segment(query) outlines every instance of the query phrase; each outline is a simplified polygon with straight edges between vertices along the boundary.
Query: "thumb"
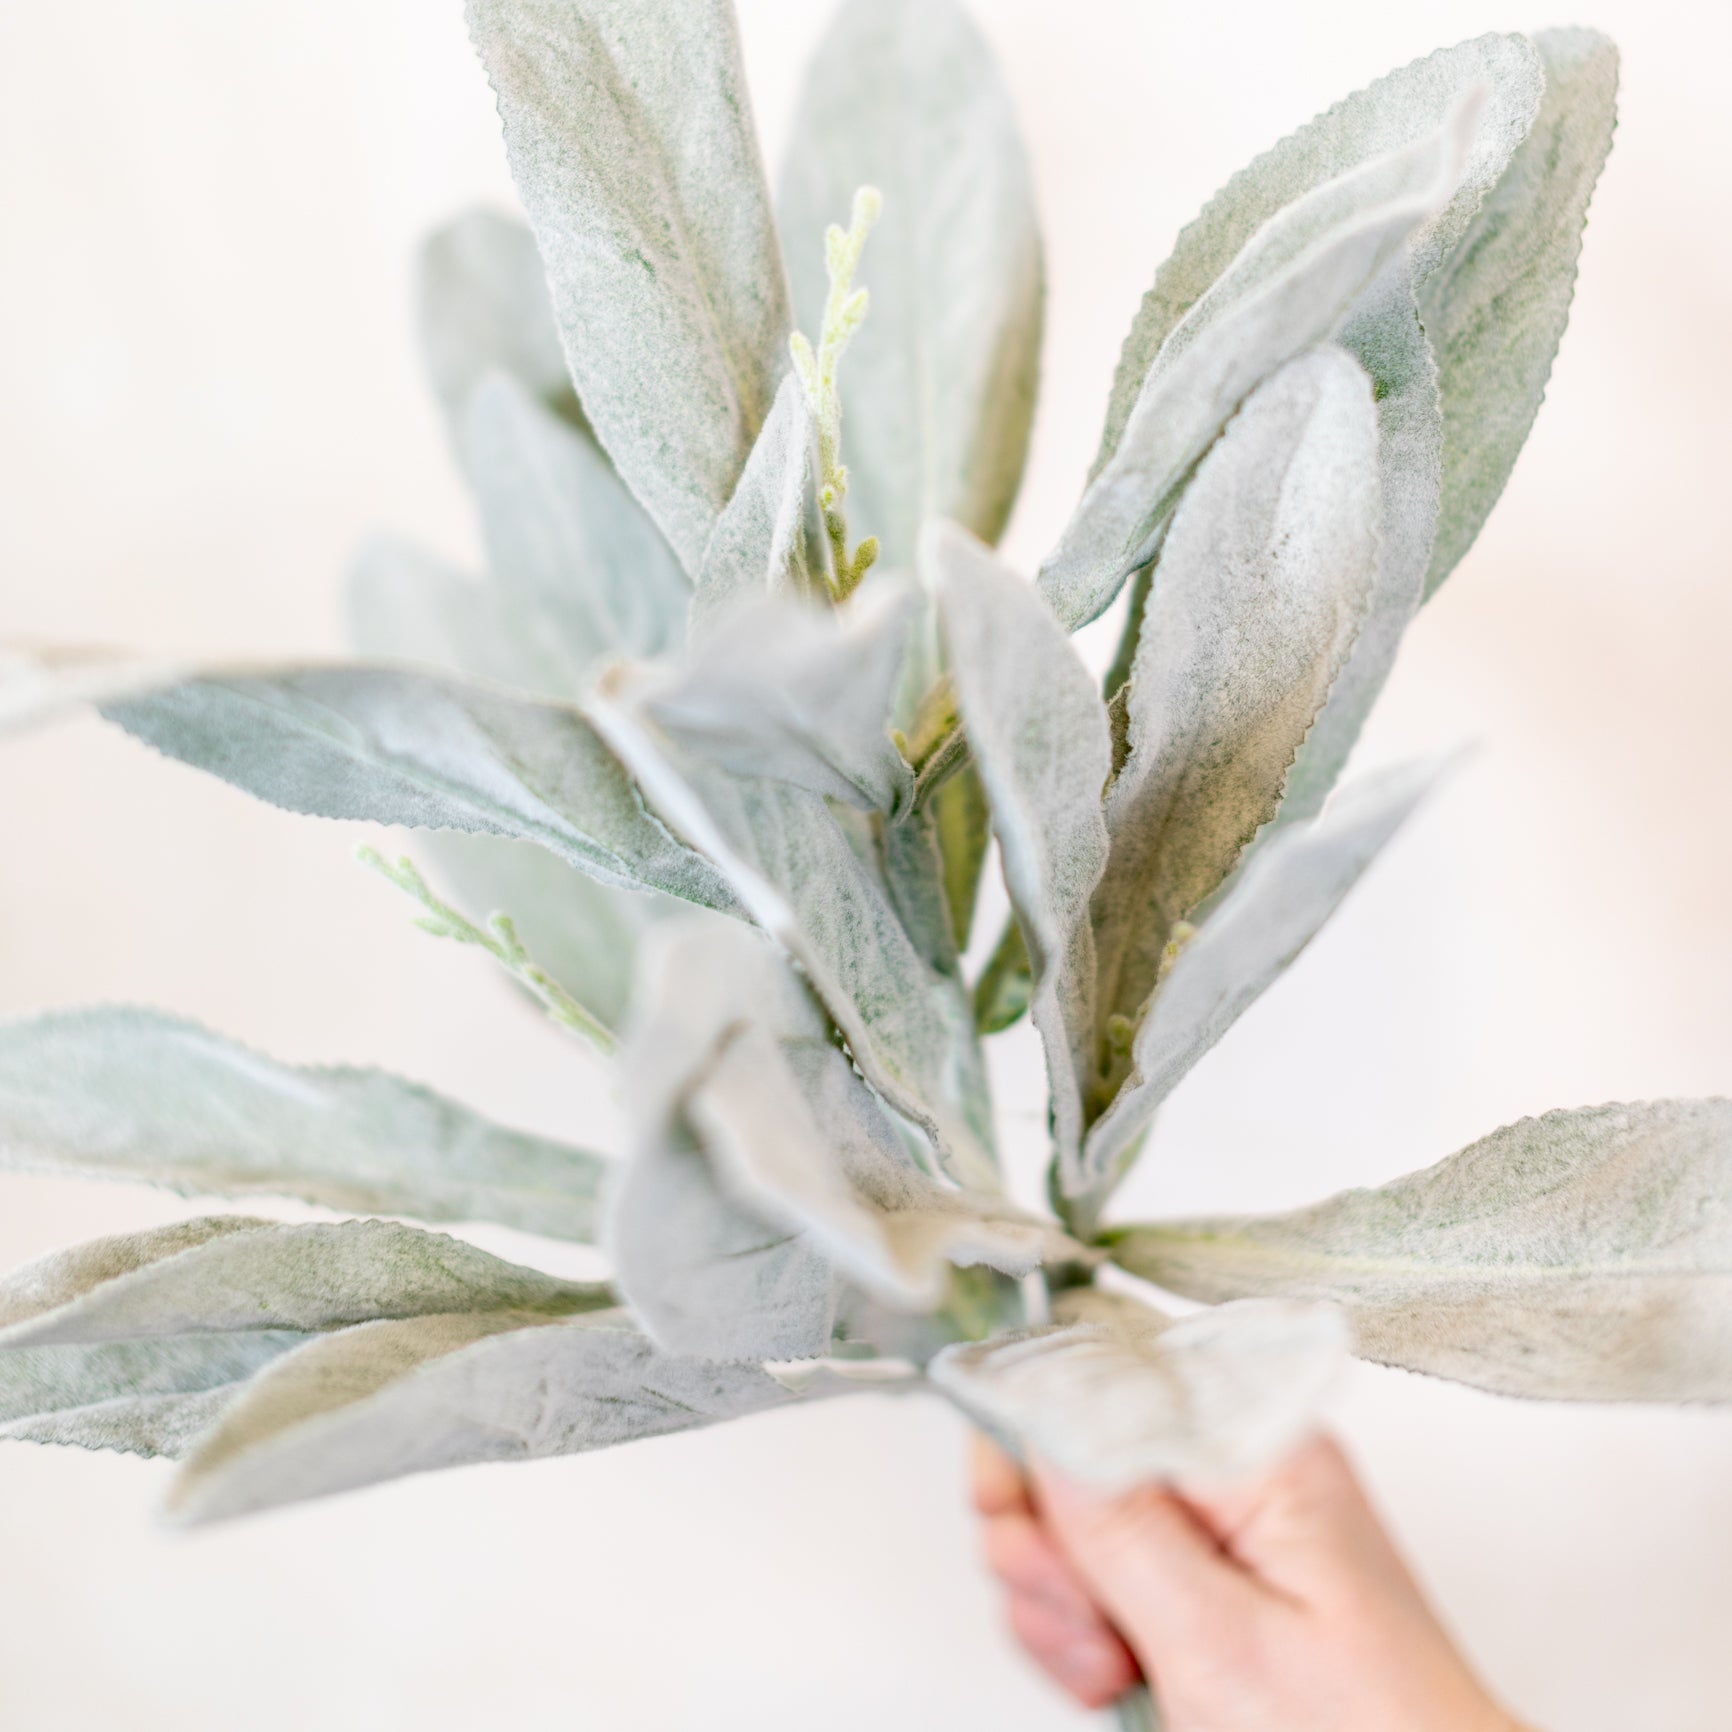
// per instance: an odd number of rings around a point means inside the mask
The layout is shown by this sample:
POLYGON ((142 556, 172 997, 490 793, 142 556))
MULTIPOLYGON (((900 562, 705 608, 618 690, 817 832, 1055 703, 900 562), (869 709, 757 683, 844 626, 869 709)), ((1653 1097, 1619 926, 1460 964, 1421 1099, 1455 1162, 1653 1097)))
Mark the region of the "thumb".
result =
POLYGON ((1213 1535, 1181 1501, 1158 1484, 1148 1484, 1116 1497, 1102 1494, 1063 1476, 1043 1462, 1032 1464, 1037 1505, 1056 1542, 1134 1648, 1147 1659, 1174 1643, 1189 1646, 1200 1630, 1245 1617, 1263 1598, 1257 1584, 1222 1551, 1213 1535))

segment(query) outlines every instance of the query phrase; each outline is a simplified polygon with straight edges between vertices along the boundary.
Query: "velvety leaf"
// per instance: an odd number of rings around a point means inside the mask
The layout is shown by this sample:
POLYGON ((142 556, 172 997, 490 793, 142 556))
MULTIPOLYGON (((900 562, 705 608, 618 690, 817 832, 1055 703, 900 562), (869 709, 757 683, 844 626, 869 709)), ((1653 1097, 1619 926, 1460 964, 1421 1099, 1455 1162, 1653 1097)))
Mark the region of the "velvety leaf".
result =
POLYGON ((1013 918, 1007 922, 1000 940, 977 982, 974 997, 974 1007, 977 1026, 983 1035, 1000 1032, 1013 1025, 1028 1009, 1032 987, 1030 959, 1020 929, 1013 918))
POLYGON ((1093 1071, 1096 949, 1089 921, 1091 899, 1106 867, 1109 842, 1101 795, 1113 765, 1107 715, 1095 683, 1041 596, 966 534, 950 525, 933 525, 922 539, 922 566, 939 603, 950 667, 969 741, 987 793, 1015 918, 1031 963, 1033 1020, 1043 1039, 1050 1082, 1054 1134, 1062 1169, 1074 1177, 1083 1131, 1083 1085, 1093 1071))
POLYGON ((417 294, 420 337, 428 375, 455 432, 460 430, 472 391, 490 371, 503 371, 568 421, 582 421, 554 319, 543 264, 532 233, 522 221, 487 207, 474 207, 444 224, 423 243, 418 257, 417 294))
POLYGON ((584 687, 596 661, 615 655, 649 657, 679 644, 692 588, 667 545, 591 440, 562 421, 509 376, 495 372, 482 380, 471 396, 463 431, 466 466, 475 490, 492 579, 507 615, 526 620, 546 654, 557 657, 562 677, 559 695, 574 695, 584 687))
POLYGON ((1289 768, 1351 646, 1375 578, 1378 516, 1376 419, 1368 382, 1359 367, 1339 350, 1324 347, 1290 363, 1258 389, 1199 470, 1165 539, 1128 692, 1129 754, 1105 801, 1111 851, 1093 910, 1099 972, 1097 1031, 1104 1068, 1094 1116, 1110 1101, 1129 1064, 1120 1030, 1133 1029, 1157 984, 1176 926, 1221 884, 1254 834, 1275 812, 1289 768))
POLYGON ((146 1181, 194 1195, 292 1195, 330 1208, 412 1215, 436 1221, 489 1220, 554 1237, 587 1240, 592 1234, 595 1193, 607 1163, 585 1150, 503 1128, 433 1092, 374 1070, 283 1065, 182 1020, 143 1010, 108 1008, 52 1014, 0 1026, 0 1167, 146 1181))
POLYGON ((694 643, 702 641, 738 608, 786 592, 805 596, 813 586, 813 558, 824 559, 822 535, 814 528, 816 456, 816 430, 808 398, 797 376, 784 378, 732 498, 719 518, 704 553, 689 614, 689 634, 694 643))
POLYGON ((568 1282, 503 1261, 456 1239, 392 1222, 372 1221, 286 1225, 243 1216, 219 1216, 94 1240, 37 1260, 0 1279, 0 1348, 84 1344, 243 1330, 326 1330, 377 1319, 463 1311, 532 1311, 558 1316, 614 1305, 606 1287, 568 1282))
MULTIPOLYGON (((689 1097, 741 1020, 754 1015, 802 1029, 822 1020, 767 939, 741 926, 707 932, 672 921, 645 944, 631 1027, 621 1052, 621 1096, 628 1113, 630 1156, 608 1209, 606 1239, 620 1290, 644 1327, 666 1349, 721 1360, 801 1359, 829 1352, 837 1300, 837 1276, 808 1237, 745 1206, 728 1191, 688 1118, 689 1097)), ((770 1111, 794 1112, 799 1104, 764 1080, 770 1111)))
POLYGON ((1478 97, 1468 96, 1443 126, 1404 148, 1382 155, 1294 200, 1260 228, 1170 334, 1146 372, 1115 448, 1094 477, 1040 577, 1041 588, 1065 625, 1073 629, 1097 616, 1112 601, 1125 577, 1147 560, 1192 468, 1257 383, 1338 329, 1369 286, 1423 226, 1444 209, 1459 185, 1475 134, 1478 97))
POLYGON ((786 366, 789 325, 785 277, 762 173, 731 6, 725 0, 468 0, 470 32, 499 100, 508 160, 546 264, 553 308, 579 398, 617 469, 694 576, 718 516, 732 495, 786 366))
POLYGON ((826 290, 824 231, 845 219, 856 187, 876 186, 884 204, 863 263, 871 310, 851 343, 843 389, 849 520, 880 539, 884 563, 904 570, 912 563, 921 524, 932 517, 953 518, 991 542, 1004 527, 1020 481, 1035 393, 1042 319, 1042 263, 1029 168, 1008 94, 981 34, 956 0, 851 0, 840 8, 814 54, 784 162, 778 207, 799 325, 814 333, 821 326, 826 290))
POLYGON ((474 1462, 531 1459, 583 1451, 695 1427, 788 1403, 789 1393, 758 1368, 685 1360, 663 1353, 615 1313, 563 1320, 507 1314, 428 1317, 366 1324, 318 1339, 280 1359, 252 1382, 187 1458, 171 1495, 170 1512, 184 1524, 204 1523, 419 1472, 474 1462))
POLYGON ((678 747, 637 711, 629 682, 619 675, 605 682, 589 709, 598 729, 633 771, 654 809, 721 871, 751 915, 798 962, 844 1035, 864 1076, 894 1107, 923 1127, 963 1181, 990 1189, 997 1183, 990 1155, 991 1124, 973 1024, 959 981, 932 969, 902 925, 877 873, 856 851, 848 834, 821 796, 789 784, 728 775, 678 747))
POLYGON ((1533 39, 1545 72, 1545 95, 1531 130, 1447 263, 1421 288, 1421 313, 1439 364, 1446 432, 1441 519, 1426 590, 1435 590, 1467 550, 1501 493, 1538 410, 1568 315, 1589 199, 1612 142, 1619 62, 1614 44, 1594 30, 1542 31, 1533 39))
POLYGON ((941 860, 946 902, 950 913, 954 948, 958 951, 966 950, 971 936, 980 883, 990 837, 989 807, 977 767, 968 763, 939 788, 931 803, 941 860))
POLYGON ((1085 1256, 1052 1228, 1017 1211, 1001 1198, 951 1191, 916 1169, 892 1125, 831 1038, 827 1022, 810 992, 774 950, 747 929, 718 925, 665 928, 645 953, 644 1014, 625 1050, 625 1093, 634 1118, 633 1157, 610 1218, 610 1237, 624 1294, 658 1340, 674 1350, 728 1358, 802 1358, 828 1351, 843 1277, 887 1304, 934 1305, 945 1293, 950 1264, 985 1264, 1020 1276, 1048 1255, 1085 1256))
POLYGON ((1129 1073, 1108 1111, 1089 1129, 1084 1168, 1105 1182, 1171 1090, 1301 952, 1435 782, 1440 767, 1424 763, 1370 776, 1342 790, 1322 818, 1282 830, 1252 858, 1241 876, 1182 948, 1158 987, 1132 1042, 1129 1073))
POLYGON ((752 1024, 726 1045, 692 1097, 688 1113, 734 1192, 766 1216, 803 1230, 847 1277, 883 1302, 930 1308, 943 1297, 950 1265, 982 1265, 1019 1278, 1051 1260, 1086 1260, 1087 1254, 1049 1223, 1027 1215, 999 1196, 945 1188, 914 1166, 843 1054, 827 1042, 777 1043, 762 1025, 752 1024))
POLYGON ((1409 247, 1416 279, 1421 281, 1461 244, 1484 198, 1530 130, 1545 81, 1535 47, 1521 36, 1489 34, 1433 53, 1378 79, 1293 132, 1232 177, 1182 232, 1144 299, 1121 353, 1095 471, 1115 452, 1155 358, 1170 335, 1227 272, 1258 230, 1298 200, 1388 154, 1420 143, 1452 117, 1463 98, 1478 88, 1484 96, 1458 179, 1435 213, 1414 229, 1409 247))
POLYGON ((1357 637, 1290 771, 1277 820, 1282 825, 1315 817, 1336 782, 1393 667, 1402 638, 1421 601, 1438 518, 1444 446, 1444 426, 1435 364, 1414 303, 1410 270, 1392 265, 1340 332, 1340 344, 1359 361, 1371 380, 1377 409, 1380 512, 1376 576, 1357 637))
POLYGON ((477 833, 534 841, 596 879, 626 888, 652 888, 712 907, 732 908, 733 898, 713 869, 677 842, 646 810, 622 768, 578 710, 416 670, 355 665, 290 667, 194 678, 152 694, 103 705, 105 715, 168 756, 208 771, 272 804, 309 815, 477 833))
POLYGON ((1347 1331, 1332 1307, 1277 1301, 1246 1301, 1173 1321, 1130 1300, 1094 1292, 1081 1320, 948 1347, 933 1359, 927 1374, 963 1407, 1078 1478, 1115 1493, 1147 1481, 1211 1482, 1250 1474, 1280 1458, 1308 1432, 1347 1352, 1347 1331))
POLYGON ((92 1345, 13 1348, 0 1353, 0 1438, 176 1457, 219 1416, 249 1377, 272 1360, 312 1338, 294 1331, 253 1331, 92 1345))
POLYGON ((881 578, 862 588, 844 607, 832 610, 786 595, 743 606, 680 666, 647 683, 641 702, 659 728, 686 749, 733 775, 783 781, 866 810, 899 813, 913 800, 913 774, 889 734, 891 705, 918 596, 912 587, 881 578))
POLYGON ((1282 1216, 1150 1224, 1116 1230, 1111 1252, 1125 1266, 1176 1292, 1210 1300, 1255 1293, 1327 1298, 1345 1306, 1362 1356, 1512 1395, 1600 1401, 1732 1401, 1732 1101, 1645 1102, 1556 1112, 1505 1127, 1442 1163, 1376 1189, 1352 1191, 1282 1216))

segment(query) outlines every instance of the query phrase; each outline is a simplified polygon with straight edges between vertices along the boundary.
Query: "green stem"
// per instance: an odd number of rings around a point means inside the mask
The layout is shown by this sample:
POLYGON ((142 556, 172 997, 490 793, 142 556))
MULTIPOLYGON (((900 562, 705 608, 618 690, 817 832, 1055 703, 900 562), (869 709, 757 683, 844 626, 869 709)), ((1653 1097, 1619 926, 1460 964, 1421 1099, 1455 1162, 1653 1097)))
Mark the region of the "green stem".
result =
POLYGON ((1145 1683, 1134 1686, 1118 1699, 1109 1710, 1116 1725, 1126 1732, 1161 1732, 1161 1721, 1151 1693, 1145 1683))
POLYGON ((477 946, 491 956, 537 999, 552 1021, 585 1039, 604 1054, 614 1053, 618 1043, 612 1030, 533 960, 520 940, 511 917, 498 912, 491 915, 484 930, 435 895, 414 863, 404 855, 393 865, 369 846, 356 849, 356 858, 415 899, 427 912, 413 923, 433 936, 477 946))

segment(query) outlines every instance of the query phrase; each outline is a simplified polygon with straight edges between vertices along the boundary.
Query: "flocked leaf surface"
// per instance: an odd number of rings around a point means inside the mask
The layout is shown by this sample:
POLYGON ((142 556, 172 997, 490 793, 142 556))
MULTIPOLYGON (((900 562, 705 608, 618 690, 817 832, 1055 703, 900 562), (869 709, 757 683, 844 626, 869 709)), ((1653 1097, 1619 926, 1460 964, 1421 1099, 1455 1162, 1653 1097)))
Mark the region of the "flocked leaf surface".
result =
POLYGON ((1352 648, 1294 762, 1278 817, 1282 825, 1314 817, 1337 780, 1392 669, 1403 636, 1423 597, 1425 575, 1434 545, 1442 483, 1444 428, 1436 365, 1420 324, 1407 263, 1395 260, 1343 327, 1339 341, 1371 378, 1377 413, 1380 511, 1375 581, 1352 648))
POLYGON ((529 621, 561 666, 561 697, 580 692, 597 661, 612 655, 650 656, 678 645, 692 589, 672 552, 592 441, 563 421, 508 375, 496 372, 483 378, 472 394, 462 427, 466 466, 475 491, 492 581, 509 616, 529 621))
POLYGON ((582 422, 553 315, 544 268, 532 233, 522 221, 487 207, 473 207, 443 225, 422 244, 417 263, 417 310, 422 348, 429 378, 455 432, 461 428, 471 393, 490 371, 504 372, 568 421, 582 422))
POLYGON ((885 200, 863 268, 872 306, 849 351, 843 433, 850 519, 880 539, 884 563, 905 570, 912 564, 921 524, 937 516, 958 521, 990 543, 1003 528, 1020 481, 1035 393, 1042 319, 1042 263, 1029 168, 1007 91, 985 42, 957 0, 847 0, 816 48, 780 176, 779 212, 799 325, 817 331, 826 295, 824 230, 845 218, 856 187, 875 185, 885 200))
POLYGON ((532 840, 599 880, 625 888, 652 888, 715 908, 732 909, 734 899, 713 869, 682 846, 645 810, 629 778, 583 716, 569 705, 527 699, 454 678, 405 668, 356 666, 299 666, 188 679, 157 692, 104 705, 104 714, 166 755, 201 768, 274 805, 305 814, 532 840))
POLYGON ((783 959, 759 937, 738 926, 667 927, 646 952, 642 1019, 627 1047, 625 1090, 634 1123, 633 1158, 611 1215, 610 1239, 624 1293, 658 1339, 677 1350, 733 1358, 797 1358, 827 1351, 843 1277, 888 1305, 934 1305, 945 1289, 949 1265, 983 1263, 1011 1274, 1029 1273, 1046 1256, 1084 1255, 1049 1226, 992 1197, 950 1190, 914 1167, 902 1139, 835 1043, 816 1001, 783 959))
POLYGON ((531 1459, 578 1452, 696 1427, 787 1403, 793 1397, 760 1369, 680 1359, 662 1352, 615 1312, 559 1321, 520 1315, 428 1317, 368 1324, 318 1339, 283 1358, 252 1382, 187 1458, 171 1495, 170 1511, 185 1523, 206 1522, 432 1469, 484 1461, 531 1459))
POLYGON ((784 378, 734 493, 719 518, 703 555, 690 608, 690 636, 699 643, 737 608, 786 593, 805 595, 813 583, 812 557, 822 558, 822 540, 812 521, 816 465, 816 429, 807 395, 797 376, 784 378))
POLYGON ((586 1240, 592 1236, 595 1196, 606 1163, 583 1149, 505 1129, 431 1091, 373 1070, 282 1065, 185 1021, 140 1009, 98 1009, 53 1014, 0 1026, 0 1167, 146 1181, 196 1195, 291 1195, 333 1208, 411 1215, 434 1221, 489 1220, 555 1237, 586 1240))
POLYGON ((1182 232, 1145 297, 1121 353, 1096 470, 1115 452, 1159 349, 1196 305, 1226 275, 1257 230, 1294 202, 1388 154, 1415 145, 1448 121, 1463 97, 1477 88, 1485 95, 1457 183, 1436 213, 1413 231, 1410 244, 1416 278, 1422 280, 1463 240, 1482 201, 1530 130, 1545 78, 1533 46, 1521 36, 1488 34, 1416 60, 1346 98, 1273 146, 1233 177, 1182 232))
POLYGON ((1362 1356, 1513 1395, 1588 1400, 1732 1401, 1732 1102, 1708 1100, 1641 1103, 1556 1112, 1507 1126, 1438 1165, 1376 1189, 1351 1191, 1287 1216, 1154 1224, 1118 1230, 1112 1254, 1126 1266, 1173 1291, 1209 1300, 1267 1293, 1331 1299, 1346 1307, 1362 1356))
POLYGON ((12 1348, 0 1353, 0 1438, 176 1457, 215 1420, 251 1376, 275 1358, 312 1338, 294 1331, 254 1331, 101 1344, 12 1348))
MULTIPOLYGON (((741 1020, 754 1015, 810 1039, 813 1016, 800 986, 765 939, 743 927, 705 933, 675 921, 658 932, 643 950, 632 1027, 622 1052, 622 1099, 629 1115, 630 1158, 608 1209, 606 1240, 621 1291, 642 1323, 664 1348, 720 1360, 799 1359, 829 1351, 837 1298, 836 1272, 806 1236, 753 1210, 728 1191, 687 1116, 689 1097, 741 1020)), ((765 1080, 767 1112, 795 1113, 800 1106, 765 1080)))
POLYGON ((1128 691, 1129 754, 1107 797, 1110 860, 1093 902, 1099 963, 1098 1028, 1106 1061, 1102 1106, 1125 1070, 1122 1041, 1109 1048, 1115 1015, 1134 1027, 1155 987, 1175 927, 1221 884, 1255 831, 1274 814, 1289 767, 1352 644, 1375 574, 1378 505, 1375 414, 1368 382, 1356 363, 1339 350, 1325 347, 1289 364, 1258 390, 1201 467, 1166 537, 1128 691))
POLYGON ((1083 1129, 1083 1084, 1093 1071, 1095 947, 1089 920, 1090 903, 1108 859, 1108 837, 1101 796, 1113 763, 1106 711, 1093 680, 1042 597, 953 525, 928 529, 921 561, 939 601, 948 655, 963 720, 987 792, 1009 892, 1032 971, 1032 1016, 1045 1044, 1056 1141, 1066 1170, 1074 1172, 1083 1129))
POLYGON ((468 1311, 531 1311, 561 1316, 614 1304, 605 1287, 568 1282, 503 1261, 461 1241, 398 1223, 374 1220, 290 1225, 241 1216, 216 1216, 87 1242, 30 1263, 0 1280, 0 1348, 72 1345, 246 1330, 323 1331, 375 1319, 468 1311))
POLYGON ((781 780, 868 811, 899 812, 913 800, 913 775, 890 736, 891 706, 919 597, 912 587, 881 575, 837 611, 786 594, 744 606, 673 671, 649 685, 642 703, 659 728, 685 748, 733 775, 781 780))
POLYGON ((1470 93, 1439 128, 1406 147, 1378 157, 1298 198, 1261 227, 1170 334, 1144 376, 1116 447, 1095 475, 1040 576, 1040 585, 1062 620, 1073 629, 1097 616, 1112 601, 1125 577, 1147 560, 1187 475, 1250 391, 1282 365, 1332 334, 1348 316, 1357 300, 1421 227, 1446 206, 1458 185, 1475 135, 1479 98, 1470 93))
POLYGON ((714 524, 732 494, 787 363, 788 311, 785 279, 746 92, 732 7, 724 0, 468 0, 470 32, 499 100, 508 160, 546 264, 555 314, 580 401, 620 473, 660 527, 689 574, 697 574, 714 524))
POLYGON ((1594 30, 1544 30, 1533 39, 1545 69, 1546 93, 1531 131, 1462 240, 1459 252, 1422 287, 1421 312, 1440 367, 1446 432, 1443 510, 1426 590, 1435 590, 1471 545, 1501 493, 1536 416, 1568 316, 1588 203, 1610 147, 1615 119, 1619 59, 1614 44, 1594 30))
POLYGON ((1131 1071, 1107 1112, 1089 1130, 1085 1165, 1103 1180, 1149 1123, 1156 1109, 1190 1069, 1300 953, 1434 783, 1439 767, 1424 763, 1370 776, 1342 790, 1321 819, 1284 829, 1251 859, 1246 869, 1181 950, 1157 990, 1131 1045, 1131 1071))
POLYGON ((1134 1301, 1102 1292, 1084 1292, 1081 1319, 946 1348, 932 1361, 928 1375, 963 1407, 1079 1478, 1115 1493, 1147 1481, 1207 1482, 1249 1474, 1279 1458, 1309 1430, 1347 1352, 1347 1331, 1331 1307, 1286 1301, 1250 1301, 1209 1310, 1174 1322, 1134 1301))
POLYGON ((991 1126, 970 1012, 959 981, 933 968, 902 924, 877 871, 855 848, 839 819, 820 796, 789 784, 728 775, 678 747, 635 710, 628 682, 616 679, 592 701, 590 713, 610 744, 631 768, 651 804, 679 834, 718 868, 751 915, 799 963, 845 1036, 866 1079, 893 1105, 926 1129, 960 1178, 991 1187, 991 1126))

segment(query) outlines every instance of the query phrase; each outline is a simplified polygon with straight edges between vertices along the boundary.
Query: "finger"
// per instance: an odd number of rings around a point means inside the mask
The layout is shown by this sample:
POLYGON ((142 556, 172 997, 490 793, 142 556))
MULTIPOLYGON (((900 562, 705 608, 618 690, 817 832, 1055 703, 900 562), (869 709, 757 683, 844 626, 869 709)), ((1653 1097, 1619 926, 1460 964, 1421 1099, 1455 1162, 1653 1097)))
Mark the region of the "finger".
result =
POLYGON ((1036 1519, 1031 1514, 1017 1513, 993 1517, 985 1527, 985 1551, 988 1568, 1007 1588, 1030 1599, 1042 1601, 1079 1624, 1097 1623, 1105 1629, 1106 1621, 1080 1576, 1036 1519))
POLYGON ((1013 1633, 1030 1657, 1063 1689, 1086 1708, 1102 1708, 1112 1703, 1141 1678, 1141 1670, 1123 1641, 1102 1623, 1080 1629, 1044 1602, 1014 1594, 1006 1611, 1013 1633))
POLYGON ((1201 1634, 1235 1627, 1261 1609, 1266 1598, 1256 1581, 1224 1554, 1211 1533, 1174 1495, 1158 1485, 1148 1485, 1119 1496, 1100 1495, 1037 1463, 1034 1474, 1037 1503, 1054 1538, 1112 1622, 1125 1634, 1134 1650, 1146 1657, 1169 1644, 1188 1646, 1201 1634))
POLYGON ((1320 1436, 1311 1440, 1263 1476, 1230 1487, 1185 1489, 1184 1501, 1236 1559, 1271 1585, 1296 1597, 1311 1598, 1338 1579, 1363 1580, 1368 1573, 1392 1588, 1417 1591, 1343 1452, 1332 1439, 1320 1436))
POLYGON ((1015 1512, 1028 1513, 1031 1508, 1028 1486, 1021 1467, 1015 1460, 983 1434, 975 1432, 972 1439, 971 1455, 973 1500, 976 1511, 986 1517, 1015 1512))

